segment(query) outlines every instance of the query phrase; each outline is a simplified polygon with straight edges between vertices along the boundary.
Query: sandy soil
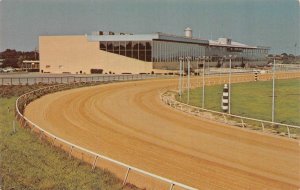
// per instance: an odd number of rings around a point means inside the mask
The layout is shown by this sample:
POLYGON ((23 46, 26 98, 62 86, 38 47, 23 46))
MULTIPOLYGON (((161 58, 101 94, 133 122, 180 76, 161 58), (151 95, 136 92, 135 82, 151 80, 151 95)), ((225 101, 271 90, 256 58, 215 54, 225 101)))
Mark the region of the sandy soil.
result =
MULTIPOLYGON (((43 128, 58 136, 89 149, 123 162, 167 178, 201 189, 285 189, 300 189, 300 150, 299 141, 226 125, 192 116, 182 113, 164 105, 159 98, 160 89, 173 88, 177 85, 177 81, 173 79, 155 79, 157 80, 125 82, 71 90, 56 93, 42 97, 28 105, 25 115, 31 120, 43 128)), ((221 80, 220 76, 210 80, 221 80)))

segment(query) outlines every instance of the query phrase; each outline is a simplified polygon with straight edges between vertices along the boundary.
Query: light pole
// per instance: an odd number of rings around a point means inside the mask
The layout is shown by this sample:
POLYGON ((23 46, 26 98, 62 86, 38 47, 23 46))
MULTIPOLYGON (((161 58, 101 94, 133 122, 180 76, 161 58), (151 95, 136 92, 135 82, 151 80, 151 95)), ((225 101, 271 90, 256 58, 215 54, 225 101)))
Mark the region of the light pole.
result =
POLYGON ((274 119, 275 107, 275 70, 276 72, 275 67, 275 58, 274 56, 273 68, 273 72, 272 81, 273 79, 272 86, 272 123, 274 123, 274 119))
POLYGON ((181 101, 182 95, 182 65, 183 59, 181 56, 179 59, 180 64, 179 65, 179 83, 178 88, 180 99, 181 101))
MULTIPOLYGON (((229 72, 228 87, 228 113, 231 114, 231 63, 232 55, 228 55, 229 59, 229 72)), ((225 62, 226 60, 226 56, 224 56, 225 62)))
POLYGON ((206 56, 203 56, 203 62, 202 77, 202 108, 204 108, 205 96, 205 62, 206 56))
MULTIPOLYGON (((199 57, 196 57, 195 59, 197 62, 197 75, 199 75, 199 57)), ((197 83, 200 87, 199 79, 197 76, 197 83)))
POLYGON ((188 87, 187 94, 187 104, 189 104, 190 94, 190 65, 191 57, 186 57, 188 65, 188 70, 187 85, 187 89, 188 87))

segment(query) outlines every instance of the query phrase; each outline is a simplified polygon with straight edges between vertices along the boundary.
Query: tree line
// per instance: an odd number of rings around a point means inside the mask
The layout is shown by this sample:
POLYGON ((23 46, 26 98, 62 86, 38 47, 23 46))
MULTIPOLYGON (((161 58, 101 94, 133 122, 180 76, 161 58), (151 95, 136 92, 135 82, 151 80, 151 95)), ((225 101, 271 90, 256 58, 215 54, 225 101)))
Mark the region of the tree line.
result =
POLYGON ((36 51, 17 51, 13 49, 6 49, 5 51, 1 52, 0 53, 0 59, 3 59, 2 63, 3 63, 0 67, 4 68, 7 67, 20 68, 22 64, 23 60, 39 60, 39 53, 36 51))

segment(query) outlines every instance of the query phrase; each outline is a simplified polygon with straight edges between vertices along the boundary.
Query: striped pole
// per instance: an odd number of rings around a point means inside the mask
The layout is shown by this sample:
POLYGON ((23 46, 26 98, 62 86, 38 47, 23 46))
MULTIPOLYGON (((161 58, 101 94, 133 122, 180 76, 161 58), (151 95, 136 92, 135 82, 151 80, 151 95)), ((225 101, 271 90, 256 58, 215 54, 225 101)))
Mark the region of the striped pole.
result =
POLYGON ((226 84, 224 84, 223 92, 222 101, 222 108, 223 112, 228 112, 229 106, 229 94, 228 85, 226 84))
POLYGON ((258 71, 255 71, 254 76, 255 81, 258 81, 258 71))

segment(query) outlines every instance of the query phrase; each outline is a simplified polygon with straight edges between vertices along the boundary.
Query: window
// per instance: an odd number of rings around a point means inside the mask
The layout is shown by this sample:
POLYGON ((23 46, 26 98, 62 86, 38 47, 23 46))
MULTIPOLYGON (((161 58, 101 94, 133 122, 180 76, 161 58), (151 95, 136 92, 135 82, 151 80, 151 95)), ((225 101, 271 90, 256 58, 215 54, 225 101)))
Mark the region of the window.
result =
POLYGON ((152 42, 150 41, 118 41, 110 42, 112 41, 108 41, 106 42, 100 42, 100 49, 103 50, 117 54, 141 60, 150 62, 152 59, 152 42))
POLYGON ((146 57, 145 61, 150 62, 151 62, 151 51, 146 51, 146 57))
POLYGON ((108 40, 107 45, 107 51, 109 52, 113 52, 113 46, 112 42, 109 42, 108 40))
POLYGON ((128 57, 132 57, 132 42, 128 41, 130 42, 125 42, 126 44, 126 49, 125 47, 126 51, 126 56, 128 57))
POLYGON ((126 43, 127 42, 120 42, 120 51, 125 51, 126 43))
POLYGON ((148 51, 152 49, 152 47, 151 42, 146 42, 146 50, 148 51))
POLYGON ((100 50, 102 50, 106 51, 106 46, 107 42, 100 42, 100 50))
POLYGON ((138 50, 138 42, 132 42, 132 57, 136 59, 138 59, 139 56, 138 53, 139 55, 138 50))
POLYGON ((119 54, 120 54, 120 42, 113 42, 113 49, 114 53, 119 54))

